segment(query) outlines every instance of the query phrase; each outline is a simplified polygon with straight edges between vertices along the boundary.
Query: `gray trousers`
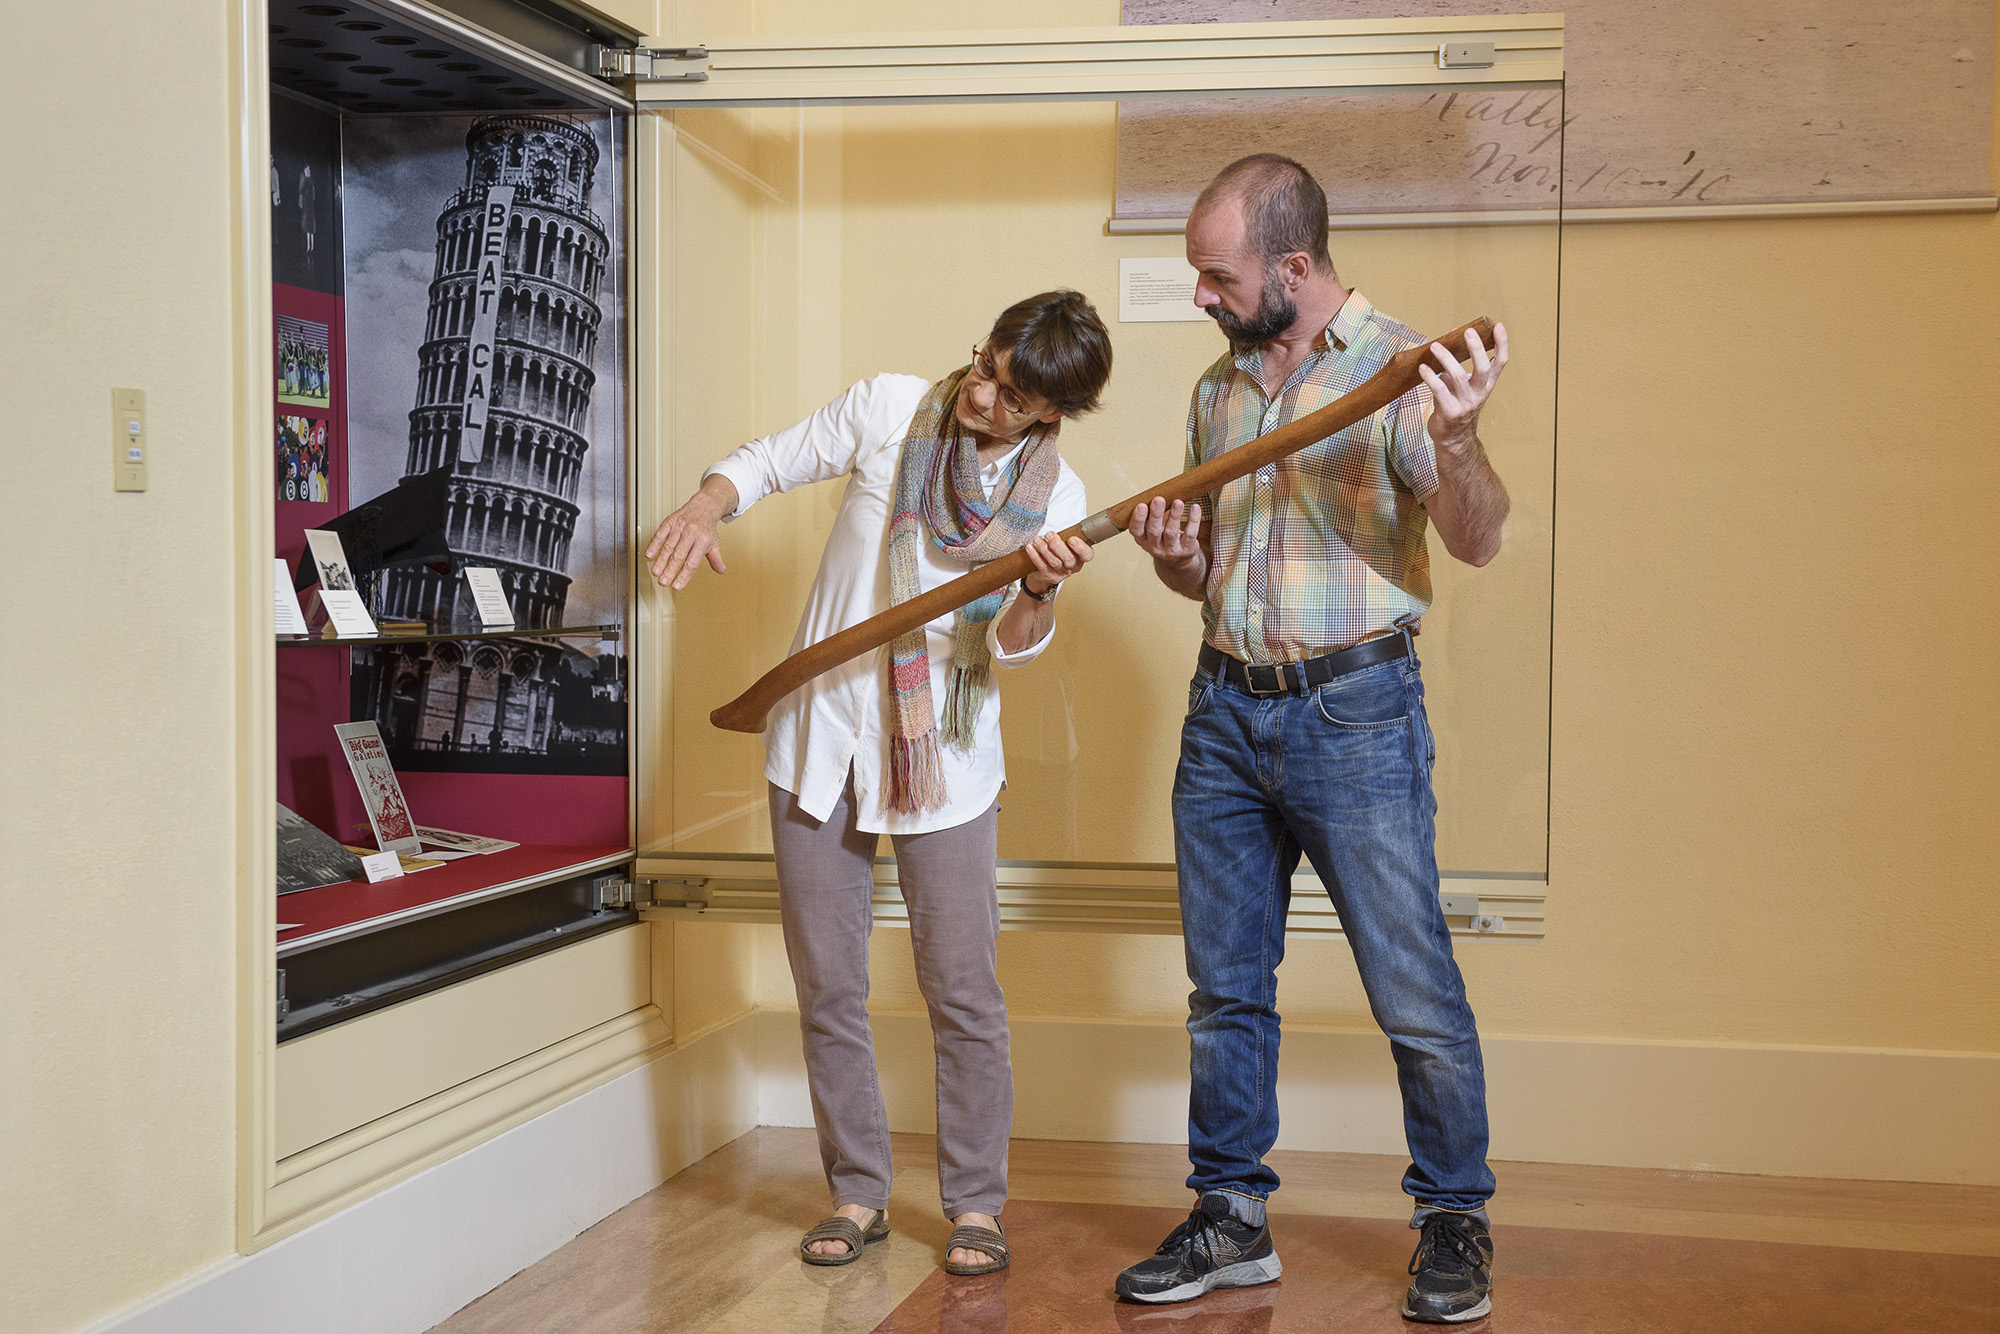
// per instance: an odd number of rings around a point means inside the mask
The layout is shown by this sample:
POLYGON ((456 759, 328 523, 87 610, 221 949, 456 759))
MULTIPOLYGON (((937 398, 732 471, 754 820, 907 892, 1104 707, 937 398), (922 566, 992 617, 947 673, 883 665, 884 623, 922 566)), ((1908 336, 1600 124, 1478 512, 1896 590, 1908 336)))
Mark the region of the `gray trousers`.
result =
MULTIPOLYGON (((882 1210, 888 1203, 894 1167, 866 1005, 873 863, 879 836, 858 831, 851 784, 824 823, 803 812, 793 795, 772 784, 769 793, 783 932, 796 989, 807 1074, 824 1169, 835 1202, 882 1210)), ((944 1212, 948 1219, 971 1211, 997 1216, 1004 1205, 1013 1091, 1005 1001, 996 976, 998 919, 996 873, 998 802, 964 825, 923 834, 892 836, 902 894, 908 907, 918 983, 928 1009, 936 1054, 937 1158, 944 1212)))

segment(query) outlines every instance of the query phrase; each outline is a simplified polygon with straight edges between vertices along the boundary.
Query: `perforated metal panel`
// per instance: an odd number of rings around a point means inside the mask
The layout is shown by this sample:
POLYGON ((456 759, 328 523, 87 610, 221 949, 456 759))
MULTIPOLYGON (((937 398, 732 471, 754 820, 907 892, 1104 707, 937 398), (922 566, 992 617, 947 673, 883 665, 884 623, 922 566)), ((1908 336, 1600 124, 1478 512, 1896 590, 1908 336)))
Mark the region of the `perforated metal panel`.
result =
POLYGON ((444 35, 456 26, 473 36, 470 25, 439 12, 436 24, 418 25, 392 12, 396 7, 273 0, 269 31, 271 78, 276 86, 353 114, 520 110, 535 111, 602 110, 609 88, 595 96, 585 75, 560 68, 530 52, 506 53, 504 40, 488 34, 481 44, 444 35))

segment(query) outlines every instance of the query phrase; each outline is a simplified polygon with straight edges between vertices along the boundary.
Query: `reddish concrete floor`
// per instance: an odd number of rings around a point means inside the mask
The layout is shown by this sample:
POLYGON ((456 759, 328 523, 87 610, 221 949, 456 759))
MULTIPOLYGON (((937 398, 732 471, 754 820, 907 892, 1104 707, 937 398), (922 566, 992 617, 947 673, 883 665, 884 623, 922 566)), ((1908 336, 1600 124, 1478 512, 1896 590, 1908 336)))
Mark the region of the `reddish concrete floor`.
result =
MULTIPOLYGON (((1938 1334, 1947 1331, 2000 1331, 2000 1258, 1514 1226, 1495 1227, 1496 1283, 1492 1315, 1457 1329, 1493 1334, 1938 1334)), ((1181 1330, 1194 1334, 1292 1334, 1305 1331, 1412 1331, 1398 1313, 1415 1232, 1395 1221, 1283 1214, 1272 1221, 1284 1278, 1263 1288, 1221 1292, 1177 1306, 1147 1307, 1116 1301, 1110 1287, 1119 1268, 1145 1257, 1185 1214, 1160 1208, 1015 1200, 1005 1209, 1014 1262, 1003 1274, 963 1280, 935 1271, 878 1326, 875 1334, 1087 1334, 1181 1330)))

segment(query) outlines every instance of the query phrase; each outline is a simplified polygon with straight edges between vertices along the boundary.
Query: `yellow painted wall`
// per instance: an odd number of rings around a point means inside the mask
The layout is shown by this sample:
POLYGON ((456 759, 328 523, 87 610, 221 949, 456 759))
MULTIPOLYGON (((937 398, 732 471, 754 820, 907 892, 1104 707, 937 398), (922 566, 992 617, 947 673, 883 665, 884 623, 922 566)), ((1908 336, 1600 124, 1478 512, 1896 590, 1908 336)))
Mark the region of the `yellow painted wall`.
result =
MULTIPOLYGON (((2000 552, 2000 455, 1992 446, 2000 399, 1989 326, 2000 299, 2000 219, 1987 216, 1571 225, 1562 238, 1560 445, 1555 565, 1549 937, 1537 945, 1470 941, 1459 951, 1484 1029, 1491 1034, 2000 1052, 2000 918, 1987 909, 2000 847, 1992 665, 2000 638, 1992 572, 2000 552)), ((1176 938, 1009 934, 1002 939, 1003 981, 1017 1016, 1180 1022, 1188 989, 1176 938)), ((896 364, 896 356, 853 344, 861 306, 920 297, 957 328, 954 275, 982 254, 978 218, 959 233, 913 228, 899 238, 908 289, 844 292, 841 370, 848 379, 896 364)), ((1365 1031, 1371 1024, 1344 944, 1296 941, 1281 974, 1288 1025, 1365 1031)), ((756 13, 763 32, 968 26, 962 9, 857 3, 762 3, 756 13)), ((955 113, 989 129, 1069 114, 1078 127, 1056 173, 1096 173, 1091 206, 1109 209, 1110 121, 1070 110, 998 108, 955 113)), ((903 935, 879 933, 871 1005, 877 1012, 921 1012, 903 935)), ((775 929, 762 929, 758 1001, 788 1006, 792 992, 775 929)), ((972 130, 950 144, 903 143, 911 190, 980 137, 972 130)), ((1115 23, 1115 2, 1012 10, 1009 23, 1115 23)), ((1134 630, 1181 666, 1197 633, 1187 616, 1170 624, 1143 617, 1134 630)), ((1061 857, 1062 828, 1007 828, 1008 855, 1061 857)), ((1127 719, 1142 764, 1173 747, 1172 719, 1127 719)), ((1150 253, 1101 238, 1102 266, 1070 281, 1109 295, 1118 253, 1150 253)), ((856 145, 874 113, 849 112, 848 168, 860 170, 856 145)), ((897 354, 911 351, 885 319, 874 330, 897 354)), ((1011 712, 1035 670, 1007 680, 1011 712)), ((1015 776, 1029 767, 1010 728, 1015 776)), ((1051 252, 1073 258, 1079 247, 1052 237, 1051 252)))
POLYGON ((232 1251, 235 1214, 235 856, 231 633, 237 597, 233 563, 226 44, 224 7, 100 0, 86 6, 10 6, 0 173, 9 183, 0 228, 0 449, 6 517, 0 524, 0 700, 0 791, 0 1175, 0 1329, 74 1329, 232 1251), (110 470, 111 386, 145 389, 152 451, 149 493, 113 495, 110 470), (75 62, 52 58, 86 31, 118 34, 93 57, 97 72, 81 83, 75 62))
POLYGON ((616 20, 650 35, 662 31, 657 0, 593 0, 593 7, 616 20))

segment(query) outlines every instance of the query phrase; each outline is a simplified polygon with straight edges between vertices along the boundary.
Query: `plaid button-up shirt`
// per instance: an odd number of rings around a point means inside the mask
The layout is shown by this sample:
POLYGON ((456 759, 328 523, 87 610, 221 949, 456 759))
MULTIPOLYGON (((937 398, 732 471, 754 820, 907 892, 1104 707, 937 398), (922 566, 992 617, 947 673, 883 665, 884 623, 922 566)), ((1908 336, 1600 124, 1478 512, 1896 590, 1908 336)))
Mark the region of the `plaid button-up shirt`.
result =
MULTIPOLYGON (((1266 663, 1309 659, 1418 621, 1432 600, 1423 500, 1439 486, 1434 449, 1424 424, 1431 406, 1428 388, 1420 386, 1377 413, 1210 495, 1202 504, 1212 544, 1204 607, 1205 640, 1243 662, 1266 663)), ((1193 393, 1188 422, 1187 466, 1192 467, 1324 406, 1361 385, 1394 354, 1427 341, 1405 325, 1380 313, 1358 292, 1351 292, 1320 344, 1292 374, 1273 400, 1259 384, 1260 353, 1226 353, 1206 371, 1193 393)))

